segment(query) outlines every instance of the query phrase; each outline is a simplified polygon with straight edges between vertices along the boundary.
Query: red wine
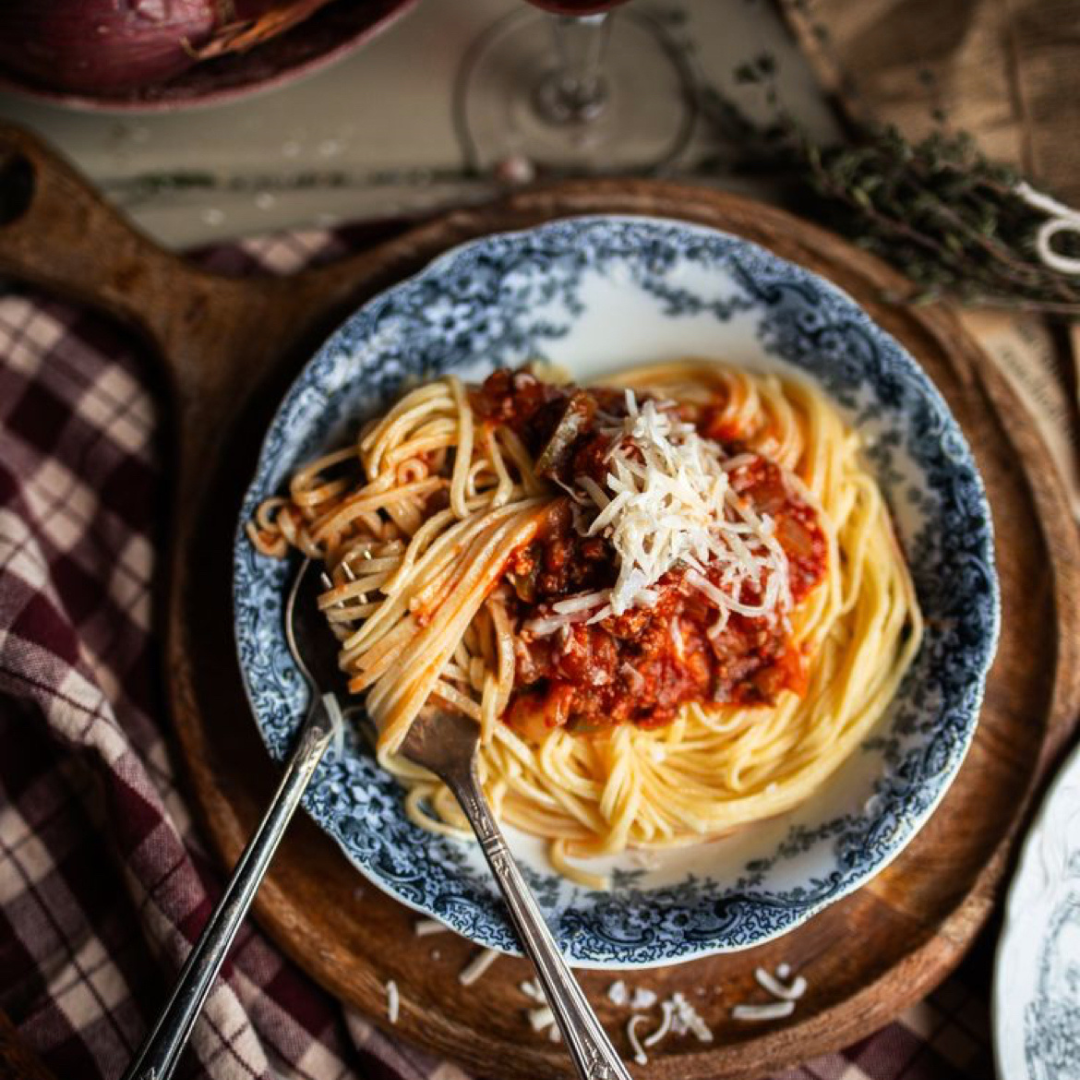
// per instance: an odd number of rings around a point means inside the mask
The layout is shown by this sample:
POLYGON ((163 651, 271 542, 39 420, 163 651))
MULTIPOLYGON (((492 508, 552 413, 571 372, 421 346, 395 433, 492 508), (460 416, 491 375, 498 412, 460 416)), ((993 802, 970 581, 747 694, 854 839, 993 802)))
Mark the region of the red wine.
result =
POLYGON ((567 16, 583 16, 603 13, 627 1, 625 0, 529 0, 533 5, 555 14, 567 16))

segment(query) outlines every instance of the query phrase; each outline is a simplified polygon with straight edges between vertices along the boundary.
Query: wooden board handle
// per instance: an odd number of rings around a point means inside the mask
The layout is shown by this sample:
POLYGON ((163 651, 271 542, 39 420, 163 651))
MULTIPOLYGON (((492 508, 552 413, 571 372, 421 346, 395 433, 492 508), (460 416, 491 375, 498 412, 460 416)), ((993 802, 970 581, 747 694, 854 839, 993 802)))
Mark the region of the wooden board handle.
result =
POLYGON ((100 309, 135 328, 152 347, 169 383, 176 414, 181 466, 195 472, 211 445, 205 434, 224 425, 262 375, 270 360, 312 337, 321 324, 345 304, 357 266, 371 258, 365 254, 337 265, 283 279, 266 276, 238 279, 211 273, 161 248, 104 201, 78 172, 31 133, 0 121, 0 277, 8 277, 100 309))
POLYGON ((159 346, 167 336, 167 314, 151 301, 165 279, 182 292, 198 274, 181 259, 161 249, 100 198, 80 175, 36 137, 12 124, 0 123, 0 273, 82 302, 88 302, 142 329, 159 346))

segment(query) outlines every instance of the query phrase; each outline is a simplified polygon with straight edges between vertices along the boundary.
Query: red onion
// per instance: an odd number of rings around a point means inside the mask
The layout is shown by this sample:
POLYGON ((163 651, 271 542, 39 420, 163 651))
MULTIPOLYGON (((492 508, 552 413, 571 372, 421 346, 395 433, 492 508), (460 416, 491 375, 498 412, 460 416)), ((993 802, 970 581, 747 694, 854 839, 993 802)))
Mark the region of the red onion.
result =
POLYGON ((284 31, 330 0, 0 0, 0 65, 51 88, 98 95, 112 94, 172 78, 205 58, 245 49, 284 31))

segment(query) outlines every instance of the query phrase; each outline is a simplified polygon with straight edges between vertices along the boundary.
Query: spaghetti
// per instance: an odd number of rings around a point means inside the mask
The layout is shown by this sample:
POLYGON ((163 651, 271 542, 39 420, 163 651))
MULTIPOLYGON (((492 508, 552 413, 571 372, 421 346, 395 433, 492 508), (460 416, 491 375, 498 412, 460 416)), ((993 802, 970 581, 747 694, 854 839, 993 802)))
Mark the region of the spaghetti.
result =
POLYGON ((604 882, 572 859, 697 841, 782 812, 804 800, 838 767, 883 713, 920 644, 922 626, 914 590, 878 487, 859 459, 858 439, 820 392, 795 378, 745 372, 702 360, 628 370, 589 390, 557 385, 527 372, 498 371, 477 388, 450 375, 408 392, 386 415, 363 428, 356 443, 319 458, 292 476, 288 496, 265 501, 247 531, 259 551, 282 558, 291 546, 324 561, 331 583, 319 602, 341 643, 340 664, 378 729, 377 758, 406 786, 406 812, 419 826, 457 836, 472 836, 452 795, 438 780, 397 753, 413 719, 426 707, 455 708, 481 726, 479 774, 494 812, 504 821, 549 840, 552 862, 563 874, 592 887, 604 882))

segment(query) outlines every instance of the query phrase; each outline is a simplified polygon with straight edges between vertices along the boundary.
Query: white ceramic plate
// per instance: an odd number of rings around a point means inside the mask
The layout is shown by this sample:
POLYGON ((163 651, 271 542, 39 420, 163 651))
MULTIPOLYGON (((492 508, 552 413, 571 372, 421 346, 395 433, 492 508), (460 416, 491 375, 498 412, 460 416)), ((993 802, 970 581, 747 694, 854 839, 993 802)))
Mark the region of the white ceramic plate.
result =
POLYGON ((1021 858, 1008 895, 1005 923, 997 950, 992 1007, 995 1055, 1001 1080, 1080 1080, 1080 747, 1058 774, 1024 843, 1021 858))
MULTIPOLYGON (((446 253, 418 275, 367 303, 337 331, 296 379, 271 426, 241 512, 240 526, 295 468, 390 402, 410 380, 454 370, 473 378, 491 368, 545 357, 585 380, 620 367, 688 356, 710 357, 757 369, 788 368, 817 382, 865 437, 868 459, 890 504, 928 624, 923 646, 891 706, 863 745, 818 792, 794 810, 718 841, 660 852, 646 867, 630 852, 597 864, 614 882, 610 892, 588 891, 552 872, 542 842, 511 830, 509 840, 564 952, 577 965, 642 967, 753 946, 785 932, 865 882, 899 854, 936 807, 955 775, 972 737, 998 629, 998 594, 988 507, 970 451, 948 408, 914 360, 845 294, 814 274, 737 237, 679 222, 639 218, 591 217, 564 220, 523 232, 491 236, 446 253)), ((349 738, 342 753, 329 752, 305 797, 305 806, 365 874, 392 895, 483 945, 516 952, 516 938, 476 846, 422 831, 405 818, 399 786, 373 760, 358 738, 349 738)), ((291 565, 255 554, 240 527, 234 553, 235 625, 242 671, 261 734, 276 758, 286 753, 306 704, 306 690, 289 656, 282 629, 282 605, 291 565)))

